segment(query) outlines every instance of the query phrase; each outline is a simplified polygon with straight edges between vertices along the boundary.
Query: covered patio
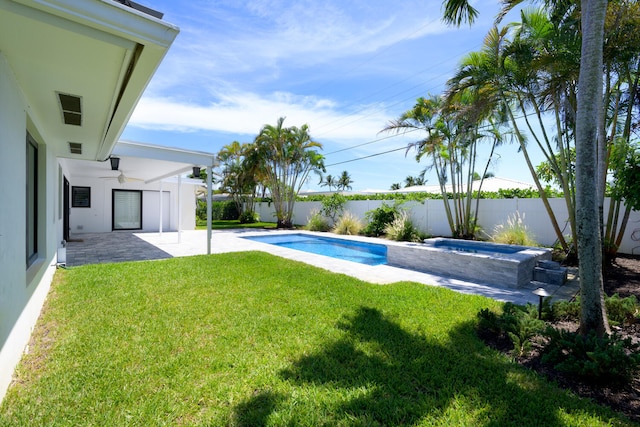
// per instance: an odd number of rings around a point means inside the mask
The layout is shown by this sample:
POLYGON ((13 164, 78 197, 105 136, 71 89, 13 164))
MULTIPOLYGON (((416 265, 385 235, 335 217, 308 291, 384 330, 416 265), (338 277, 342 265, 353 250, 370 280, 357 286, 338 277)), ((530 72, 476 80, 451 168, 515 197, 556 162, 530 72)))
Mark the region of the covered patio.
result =
MULTIPOLYGON (((193 230, 195 226, 196 195, 206 191, 209 207, 211 203, 211 186, 207 186, 198 175, 202 170, 210 177, 216 161, 215 154, 135 142, 119 141, 107 161, 100 162, 75 159, 61 159, 68 171, 64 177, 64 241, 85 248, 71 252, 65 263, 69 264, 118 259, 123 260, 136 254, 137 259, 157 259, 152 250, 137 250, 137 240, 131 232, 178 232, 178 240, 183 230, 193 230), (97 236, 102 233, 116 235, 112 236, 97 236)), ((203 250, 207 250, 207 243, 203 241, 203 250)))

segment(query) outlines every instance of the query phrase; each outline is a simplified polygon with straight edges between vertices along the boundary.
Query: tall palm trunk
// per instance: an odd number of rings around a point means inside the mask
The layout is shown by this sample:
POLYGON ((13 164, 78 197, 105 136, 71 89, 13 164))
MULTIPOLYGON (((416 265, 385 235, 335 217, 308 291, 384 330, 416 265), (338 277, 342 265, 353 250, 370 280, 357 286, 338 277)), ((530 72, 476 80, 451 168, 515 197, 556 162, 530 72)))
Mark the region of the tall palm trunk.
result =
POLYGON ((581 285, 581 309, 580 330, 583 335, 595 330, 599 337, 610 331, 605 311, 603 285, 601 241, 599 221, 593 220, 599 218, 598 203, 598 164, 597 151, 598 110, 602 105, 602 68, 604 25, 607 4, 606 0, 581 0, 582 12, 582 39, 580 73, 578 84, 578 103, 576 121, 576 217, 578 240, 579 269, 581 285))
POLYGON ((529 156, 525 141, 520 131, 513 113, 508 105, 506 109, 517 139, 520 145, 525 161, 540 195, 541 200, 550 219, 557 238, 564 251, 568 251, 568 247, 567 243, 558 224, 557 220, 544 190, 529 156))

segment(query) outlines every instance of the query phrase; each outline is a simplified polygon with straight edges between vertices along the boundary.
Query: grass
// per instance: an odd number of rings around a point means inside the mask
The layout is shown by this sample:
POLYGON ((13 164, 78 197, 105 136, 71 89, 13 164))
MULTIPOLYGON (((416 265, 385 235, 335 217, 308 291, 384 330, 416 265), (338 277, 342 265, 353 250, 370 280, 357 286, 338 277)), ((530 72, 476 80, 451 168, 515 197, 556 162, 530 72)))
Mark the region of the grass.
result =
MULTIPOLYGON (((240 220, 212 220, 212 229, 223 229, 246 228, 254 228, 265 229, 276 228, 276 223, 268 222, 245 223, 243 224, 238 221, 240 220)), ((196 230, 207 230, 206 221, 201 221, 197 220, 196 230)))
POLYGON ((520 215, 520 212, 515 212, 512 217, 511 214, 507 220, 507 224, 499 224, 495 227, 493 236, 491 236, 491 241, 498 243, 527 246, 539 246, 530 230, 528 228, 524 223, 524 214, 520 215))
POLYGON ((475 314, 482 307, 498 308, 498 303, 483 297, 458 294, 449 290, 410 283, 375 285, 260 252, 246 252, 142 262, 82 266, 57 272, 48 301, 34 333, 29 353, 21 361, 15 381, 0 408, 0 426, 224 425, 241 426, 275 425, 328 426, 400 425, 438 426, 627 425, 626 421, 609 411, 560 389, 484 346, 474 333, 475 314))

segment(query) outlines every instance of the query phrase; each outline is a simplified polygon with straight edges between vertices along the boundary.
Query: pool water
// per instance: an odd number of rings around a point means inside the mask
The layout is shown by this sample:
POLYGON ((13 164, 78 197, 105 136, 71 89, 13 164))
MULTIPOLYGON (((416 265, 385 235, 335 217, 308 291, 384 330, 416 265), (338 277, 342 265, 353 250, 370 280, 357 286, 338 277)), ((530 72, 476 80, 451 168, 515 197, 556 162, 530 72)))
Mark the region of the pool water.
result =
POLYGON ((335 238, 317 236, 305 234, 278 234, 276 235, 254 236, 248 236, 243 238, 251 240, 275 245, 326 256, 360 263, 368 265, 379 265, 387 263, 387 247, 381 244, 367 243, 335 238))
POLYGON ((461 240, 460 241, 450 242, 437 242, 433 245, 434 247, 452 251, 486 254, 513 254, 522 250, 523 248, 519 246, 506 245, 480 242, 476 241, 469 242, 461 240))

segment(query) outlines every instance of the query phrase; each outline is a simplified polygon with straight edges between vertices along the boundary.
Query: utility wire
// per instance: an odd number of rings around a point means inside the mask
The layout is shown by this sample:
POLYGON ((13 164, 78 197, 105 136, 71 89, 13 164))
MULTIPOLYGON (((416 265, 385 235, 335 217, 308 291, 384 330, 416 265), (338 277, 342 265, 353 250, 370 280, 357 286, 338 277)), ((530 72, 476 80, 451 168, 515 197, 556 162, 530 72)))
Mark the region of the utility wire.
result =
POLYGON ((407 131, 400 134, 391 135, 374 140, 363 143, 357 145, 351 146, 324 154, 325 156, 334 154, 349 150, 363 146, 368 145, 375 143, 380 142, 384 140, 401 136, 407 133, 413 132, 421 130, 422 129, 410 129, 412 130, 407 130, 407 131))
POLYGON ((334 166, 338 165, 352 162, 365 159, 382 155, 398 151, 407 149, 407 146, 403 146, 398 148, 379 153, 374 154, 362 157, 348 160, 331 164, 324 166, 327 167, 334 166))
MULTIPOLYGON (((387 154, 404 149, 409 149, 409 145, 405 145, 405 146, 398 148, 357 158, 325 165, 325 167, 329 167, 361 160, 382 155, 387 154)), ((375 140, 367 142, 335 151, 325 154, 328 155, 333 154, 345 151, 362 146, 371 144, 385 140, 390 138, 399 136, 404 135, 411 132, 422 130, 417 128, 415 129, 408 130, 400 134, 392 135, 375 140)), ((530 115, 535 115, 535 112, 532 112, 528 114, 523 114, 513 118, 518 119, 524 118, 530 115)), ((491 125, 487 124, 478 127, 478 130, 485 129, 491 127, 491 125)), ((545 109, 540 112, 545 112, 549 110, 545 109)))

